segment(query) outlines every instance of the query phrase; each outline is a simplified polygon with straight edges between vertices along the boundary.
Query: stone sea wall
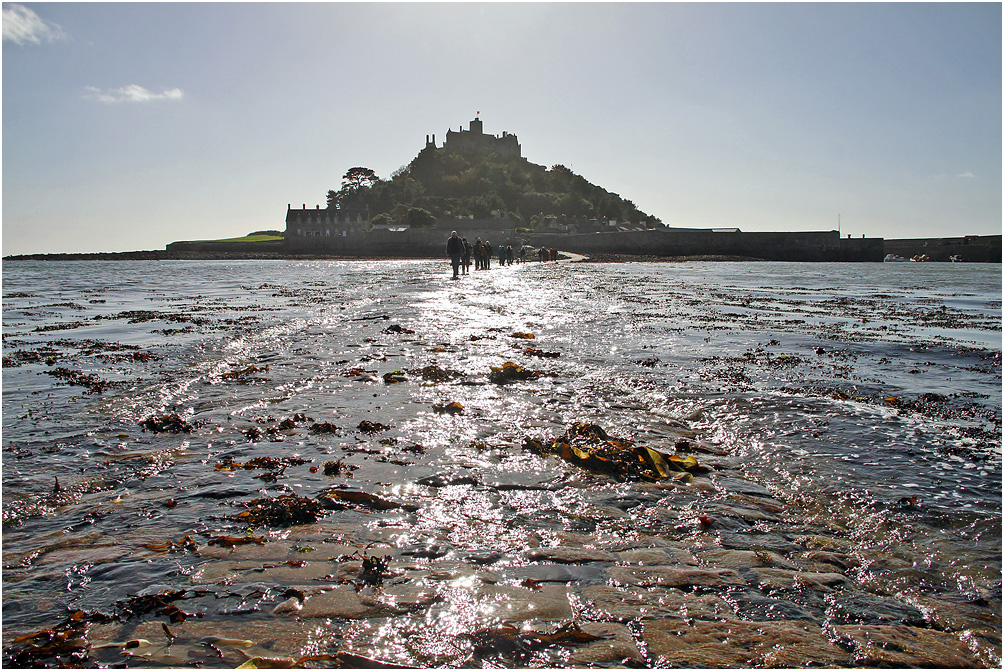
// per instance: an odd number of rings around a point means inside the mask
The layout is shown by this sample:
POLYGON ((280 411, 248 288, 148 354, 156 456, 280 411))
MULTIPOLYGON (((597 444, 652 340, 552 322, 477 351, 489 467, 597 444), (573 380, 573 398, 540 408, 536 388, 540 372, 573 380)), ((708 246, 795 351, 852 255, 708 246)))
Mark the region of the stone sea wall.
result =
POLYGON ((462 220, 441 228, 398 231, 378 230, 348 236, 314 237, 289 236, 287 240, 290 253, 320 253, 365 256, 441 257, 445 255, 447 228, 454 228, 472 243, 477 237, 491 240, 496 246, 500 243, 527 244, 583 254, 617 254, 665 256, 726 256, 775 261, 881 261, 885 253, 882 239, 842 239, 837 232, 765 233, 654 230, 570 235, 529 235, 525 240, 514 236, 514 229, 503 227, 488 228, 481 222, 471 222, 467 227, 462 220))
POLYGON ((946 238, 898 239, 885 239, 885 250, 887 254, 894 254, 906 258, 926 254, 933 261, 950 261, 952 256, 958 256, 966 262, 1002 263, 1002 235, 970 236, 946 238))
POLYGON ((530 239, 533 244, 587 255, 599 253, 666 256, 728 256, 773 261, 881 261, 885 253, 882 238, 843 239, 836 231, 814 232, 736 232, 649 230, 631 232, 535 236, 530 239))

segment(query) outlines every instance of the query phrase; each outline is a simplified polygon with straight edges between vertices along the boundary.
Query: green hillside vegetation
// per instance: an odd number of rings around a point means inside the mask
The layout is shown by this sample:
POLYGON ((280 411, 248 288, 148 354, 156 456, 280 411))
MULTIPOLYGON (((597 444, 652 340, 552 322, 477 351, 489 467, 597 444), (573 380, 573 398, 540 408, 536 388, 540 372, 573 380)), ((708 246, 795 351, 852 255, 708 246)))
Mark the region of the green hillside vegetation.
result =
POLYGON ((661 223, 658 219, 639 210, 632 202, 591 183, 562 165, 554 165, 549 169, 520 158, 505 158, 492 154, 482 157, 451 154, 439 148, 427 147, 408 165, 395 172, 390 179, 380 179, 370 168, 353 167, 344 175, 341 189, 327 191, 327 208, 368 208, 373 223, 404 224, 420 227, 433 225, 437 219, 472 216, 485 219, 496 212, 508 215, 522 228, 533 228, 545 218, 556 216, 619 221, 661 223))
POLYGON ((273 230, 274 231, 262 231, 254 232, 242 237, 223 239, 187 241, 197 243, 248 243, 259 242, 282 241, 284 238, 282 232, 273 230))

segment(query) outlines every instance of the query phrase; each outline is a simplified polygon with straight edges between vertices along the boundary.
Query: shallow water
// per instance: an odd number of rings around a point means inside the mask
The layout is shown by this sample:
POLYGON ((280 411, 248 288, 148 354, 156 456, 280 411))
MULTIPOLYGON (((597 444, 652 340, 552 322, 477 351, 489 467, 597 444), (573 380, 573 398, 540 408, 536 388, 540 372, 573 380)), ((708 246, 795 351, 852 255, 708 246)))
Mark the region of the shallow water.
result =
MULTIPOLYGON (((288 648, 301 654, 347 651, 397 663, 425 665, 565 665, 583 661, 563 647, 516 657, 480 650, 461 634, 504 620, 484 585, 563 584, 578 622, 606 622, 587 590, 626 584, 615 573, 641 551, 669 552, 685 565, 723 567, 720 551, 772 553, 774 564, 819 573, 839 553, 846 582, 819 591, 770 583, 754 564, 737 566, 744 583, 689 586, 687 594, 722 598, 739 621, 809 621, 836 642, 835 626, 898 623, 950 634, 983 666, 1000 664, 1001 504, 1001 267, 981 264, 612 264, 558 263, 496 268, 451 281, 444 263, 427 261, 7 263, 3 275, 3 620, 5 652, 12 636, 52 626, 72 611, 119 615, 112 630, 92 626, 90 640, 131 637, 156 614, 123 616, 135 595, 199 587, 176 604, 210 622, 268 623, 295 578, 248 579, 246 569, 223 561, 326 560, 328 572, 379 552, 391 557, 399 585, 435 591, 434 599, 362 616, 286 619, 288 648), (684 440, 707 471, 687 483, 627 480, 525 448, 527 437, 548 442, 581 421, 669 454, 684 440), (245 524, 235 517, 253 499, 291 493, 313 498, 332 487, 408 505, 383 511, 356 505, 326 512, 317 523, 287 528, 245 524), (489 371, 508 361, 542 372, 534 379, 494 385, 489 371), (207 542, 222 535, 259 537, 270 542, 217 555, 207 542), (195 428, 182 434, 144 430, 140 422, 175 413, 195 428), (575 547, 622 554, 567 561, 544 552, 575 547), (258 457, 299 458, 261 468, 240 467, 258 457), (454 374, 449 380, 422 379, 431 364, 454 374), (153 549, 188 536, 191 548, 153 549), (435 411, 452 401, 463 405, 462 415, 435 411), (390 428, 372 433, 358 428, 364 419, 390 428), (327 422, 339 427, 332 433, 310 428, 327 422), (558 356, 531 356, 527 347, 558 356)), ((86 663, 171 664, 169 657, 118 657, 120 649, 94 649, 86 663)), ((659 663, 656 640, 634 628, 641 663, 659 663)))

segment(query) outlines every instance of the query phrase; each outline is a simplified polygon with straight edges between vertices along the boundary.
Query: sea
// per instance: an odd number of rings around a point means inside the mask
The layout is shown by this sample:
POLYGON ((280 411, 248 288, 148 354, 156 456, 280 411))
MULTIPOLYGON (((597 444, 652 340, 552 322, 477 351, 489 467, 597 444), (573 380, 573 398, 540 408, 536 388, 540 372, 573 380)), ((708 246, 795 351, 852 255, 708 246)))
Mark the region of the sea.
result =
MULTIPOLYGON (((855 594, 868 594, 874 607, 854 620, 833 593, 817 603, 795 588, 776 588, 777 616, 749 593, 731 586, 717 591, 742 618, 805 620, 823 627, 880 618, 879 604, 918 613, 912 625, 955 634, 985 666, 1000 665, 1002 476, 1001 429, 1001 265, 950 263, 535 262, 475 271, 454 280, 446 260, 249 260, 245 261, 9 261, 3 264, 2 381, 3 645, 8 663, 18 637, 57 626, 73 613, 140 618, 137 598, 192 589, 192 576, 220 559, 194 549, 219 538, 295 539, 297 528, 240 517, 253 500, 349 491, 370 507, 347 504, 326 509, 314 530, 357 542, 357 559, 382 548, 397 558, 465 561, 514 580, 541 563, 526 553, 579 534, 604 547, 647 548, 661 542, 753 550, 784 558, 838 549, 855 594), (540 450, 582 425, 597 427, 609 438, 671 454, 694 455, 704 468, 666 485, 540 450)), ((239 590, 176 604, 207 619, 264 620, 287 595, 260 583, 255 593, 239 590)), ((389 646, 384 661, 423 666, 471 664, 470 659, 389 646)), ((350 640, 337 621, 325 620, 327 630, 328 652, 350 640)), ((582 570, 565 583, 603 584, 603 575, 582 570)), ((36 651, 35 663, 57 666, 71 659, 36 651)), ((123 657, 125 665, 158 665, 149 658, 123 657)), ((102 659, 94 649, 73 659, 93 664, 102 659)), ((401 611, 370 636, 388 635, 401 611)))

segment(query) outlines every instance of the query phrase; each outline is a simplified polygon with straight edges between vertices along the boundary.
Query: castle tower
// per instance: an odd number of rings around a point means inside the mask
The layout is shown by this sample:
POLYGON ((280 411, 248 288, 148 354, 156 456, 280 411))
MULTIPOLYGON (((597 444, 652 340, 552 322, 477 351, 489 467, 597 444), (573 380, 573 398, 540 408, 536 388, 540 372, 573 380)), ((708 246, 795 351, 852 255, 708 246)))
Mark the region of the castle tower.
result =
MULTIPOLYGON (((443 148, 446 153, 484 155, 495 153, 505 157, 521 157, 521 148, 515 135, 504 132, 502 136, 497 136, 484 133, 482 121, 477 115, 470 123, 470 130, 464 130, 462 125, 458 131, 448 130, 443 148)), ((435 135, 431 144, 435 146, 435 135)), ((429 145, 427 136, 427 147, 429 145)))

